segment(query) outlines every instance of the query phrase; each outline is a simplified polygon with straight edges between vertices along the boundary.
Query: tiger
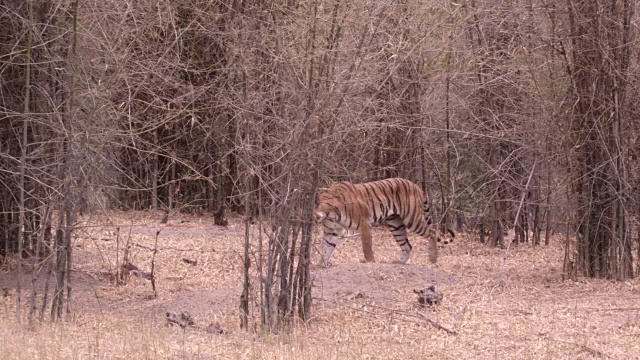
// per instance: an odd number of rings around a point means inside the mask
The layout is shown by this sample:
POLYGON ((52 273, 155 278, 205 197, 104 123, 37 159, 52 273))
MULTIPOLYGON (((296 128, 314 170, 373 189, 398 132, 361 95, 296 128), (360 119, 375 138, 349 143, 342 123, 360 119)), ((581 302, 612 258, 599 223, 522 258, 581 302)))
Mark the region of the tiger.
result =
POLYGON ((434 264, 437 260, 438 250, 437 243, 448 244, 453 242, 455 234, 452 230, 446 229, 452 238, 445 238, 432 223, 428 198, 419 186, 408 180, 401 178, 389 178, 384 180, 355 184, 347 181, 336 183, 324 191, 318 194, 318 206, 313 210, 317 223, 323 226, 323 235, 324 251, 321 267, 329 267, 329 261, 335 249, 343 240, 338 234, 344 230, 353 230, 360 233, 363 252, 366 262, 375 262, 372 242, 371 225, 378 224, 385 225, 391 232, 396 242, 401 248, 401 258, 392 263, 406 264, 411 256, 412 246, 407 237, 407 229, 430 240, 429 259, 434 264))

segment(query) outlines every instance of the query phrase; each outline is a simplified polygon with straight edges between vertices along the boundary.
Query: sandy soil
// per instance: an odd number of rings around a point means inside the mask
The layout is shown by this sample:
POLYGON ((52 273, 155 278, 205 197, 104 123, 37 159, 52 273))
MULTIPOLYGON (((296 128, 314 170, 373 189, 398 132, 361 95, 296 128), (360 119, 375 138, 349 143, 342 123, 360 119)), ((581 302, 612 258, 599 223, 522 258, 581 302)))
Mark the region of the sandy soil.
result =
MULTIPOLYGON (((454 244, 442 249, 438 265, 428 263, 426 240, 412 236, 415 252, 409 265, 390 264, 401 252, 384 229, 374 230, 374 243, 378 263, 359 263, 362 256, 358 241, 350 239, 338 248, 329 268, 313 270, 313 318, 306 324, 298 324, 291 333, 276 336, 252 334, 239 329, 239 299, 242 287, 242 242, 245 225, 238 219, 233 219, 227 228, 213 226, 211 218, 181 215, 172 217, 168 224, 158 224, 162 214, 144 213, 113 213, 89 219, 74 239, 73 300, 73 320, 62 330, 53 331, 47 323, 30 330, 22 330, 15 323, 15 271, 11 261, 0 270, 0 337, 7 339, 7 349, 0 358, 82 358, 89 357, 112 358, 285 358, 354 358, 359 359, 410 358, 640 358, 640 283, 636 280, 621 282, 599 280, 561 281, 563 251, 560 239, 554 239, 551 247, 535 248, 527 244, 514 247, 506 259, 504 271, 500 272, 504 250, 487 248, 474 237, 462 234, 454 244), (148 272, 156 231, 160 230, 156 263, 158 292, 155 298, 148 280, 131 276, 127 284, 116 285, 113 279, 117 257, 121 262, 124 242, 131 245, 130 260, 148 272), (432 310, 418 305, 414 291, 435 284, 444 295, 443 303, 432 310), (191 314, 197 326, 184 330, 166 326, 165 312, 184 312, 191 314), (211 335, 202 329, 216 322, 224 331, 225 335, 211 335), (434 327, 435 322, 457 334, 452 334, 434 327), (197 261, 196 265, 185 263, 184 258, 197 261), (65 348, 59 346, 60 339, 67 339, 65 348)), ((29 300, 33 278, 28 274, 23 277, 23 299, 29 300)), ((43 271, 34 283, 40 301, 46 277, 43 271)), ((257 248, 258 233, 254 226, 252 233, 253 250, 257 248)), ((319 263, 320 252, 318 247, 313 249, 313 263, 319 263)), ((252 286, 252 303, 256 302, 257 286, 252 286)), ((258 276, 254 271, 251 284, 257 284, 258 276)), ((252 316, 259 317, 256 306, 252 316)))

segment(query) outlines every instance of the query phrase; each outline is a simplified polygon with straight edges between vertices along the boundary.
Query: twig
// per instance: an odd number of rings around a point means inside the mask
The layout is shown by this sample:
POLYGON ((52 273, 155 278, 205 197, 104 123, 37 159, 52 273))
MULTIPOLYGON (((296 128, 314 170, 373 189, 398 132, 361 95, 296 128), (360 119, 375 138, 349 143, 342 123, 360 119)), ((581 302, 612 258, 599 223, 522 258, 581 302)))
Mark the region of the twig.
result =
POLYGON ((590 347, 584 344, 558 339, 553 338, 548 336, 543 336, 544 339, 564 344, 571 345, 581 348, 581 349, 586 351, 592 355, 602 358, 605 358, 612 359, 612 357, 606 354, 599 350, 590 347))
POLYGON ((590 312, 599 312, 620 311, 640 311, 640 307, 618 307, 616 308, 584 308, 580 309, 581 311, 590 312))
MULTIPOLYGON (((419 318, 424 320, 428 322, 433 326, 450 334, 455 335, 459 334, 454 330, 452 330, 446 327, 435 321, 428 318, 422 313, 410 313, 405 311, 392 309, 387 307, 378 305, 368 304, 368 306, 384 310, 397 315, 402 315, 406 316, 419 318)), ((411 302, 412 304, 415 302, 411 302)))
MULTIPOLYGON (((131 226, 129 229, 129 236, 128 236, 125 244, 124 245, 122 266, 125 267, 129 262, 129 251, 131 235, 131 226)), ((126 283, 128 279, 128 272, 121 272, 122 276, 122 283, 126 284, 126 283)), ((119 235, 119 230, 120 228, 118 227, 118 233, 119 235)))
MULTIPOLYGON (((224 254, 227 253, 237 254, 239 252, 236 250, 218 250, 214 248, 206 248, 202 249, 194 248, 180 248, 168 246, 167 247, 157 248, 157 252, 167 251, 186 252, 212 253, 224 254)), ((150 251, 154 251, 153 247, 140 243, 132 242, 131 245, 139 247, 150 251)), ((256 254, 257 252, 253 250, 252 254, 256 254)))
POLYGON ((153 250, 155 249, 147 245, 141 244, 136 242, 132 242, 131 244, 138 247, 146 249, 151 251, 155 251, 153 250))
POLYGON ((358 237, 362 236, 358 233, 353 233, 351 234, 347 234, 340 236, 340 238, 345 239, 354 237, 358 237))
POLYGON ((454 335, 458 335, 458 333, 456 331, 449 329, 445 327, 439 323, 426 317, 425 315, 421 313, 417 313, 418 315, 430 324, 440 330, 442 330, 450 334, 454 335))
POLYGON ((155 276, 154 272, 155 262, 155 258, 157 251, 157 246, 158 238, 160 233, 160 229, 156 231, 155 243, 152 257, 150 275, 151 273, 151 281, 153 292, 155 298, 157 296, 155 282, 155 276))
POLYGON ((116 271, 116 285, 119 285, 121 280, 121 276, 119 258, 119 227, 117 227, 116 236, 116 259, 115 263, 116 271))
MULTIPOLYGON (((190 248, 184 248, 168 247, 165 247, 161 248, 154 249, 160 253, 162 251, 169 250, 183 252, 210 252, 213 250, 205 250, 190 248)), ((135 242, 132 242, 131 244, 138 247, 149 250, 149 251, 153 251, 155 250, 151 247, 147 245, 135 242)))

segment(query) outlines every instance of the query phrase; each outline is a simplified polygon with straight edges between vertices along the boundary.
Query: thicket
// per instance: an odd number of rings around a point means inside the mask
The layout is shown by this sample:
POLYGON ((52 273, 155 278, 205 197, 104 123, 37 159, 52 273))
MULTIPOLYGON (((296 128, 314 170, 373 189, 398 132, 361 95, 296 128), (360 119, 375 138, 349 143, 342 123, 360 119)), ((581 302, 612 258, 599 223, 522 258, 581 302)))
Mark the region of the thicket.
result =
MULTIPOLYGON (((113 208, 211 213, 222 226, 229 211, 242 213, 264 224, 265 249, 256 270, 267 275, 260 285, 262 323, 276 329, 296 312, 308 318, 310 299, 308 283, 311 222, 310 212, 318 188, 339 180, 358 182, 397 176, 411 179, 428 190, 442 223, 462 231, 480 231, 480 239, 492 246, 504 245, 503 233, 515 225, 517 242, 547 243, 554 232, 566 237, 563 277, 574 278, 579 275, 623 279, 634 276, 640 252, 638 226, 638 80, 636 3, 626 0, 604 3, 593 0, 463 1, 310 1, 100 0, 4 0, 0 10, 0 255, 39 256, 55 255, 40 263, 56 275, 51 317, 63 316, 63 299, 70 296, 71 234, 81 215, 113 208)), ((249 283, 242 304, 248 310, 249 283)))

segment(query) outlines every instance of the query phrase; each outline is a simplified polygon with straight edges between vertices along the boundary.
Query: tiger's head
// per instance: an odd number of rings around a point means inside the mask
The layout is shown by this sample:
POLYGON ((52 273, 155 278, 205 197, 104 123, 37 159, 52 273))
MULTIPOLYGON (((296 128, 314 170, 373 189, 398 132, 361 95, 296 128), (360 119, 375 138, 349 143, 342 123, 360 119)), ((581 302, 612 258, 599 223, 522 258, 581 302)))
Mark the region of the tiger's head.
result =
POLYGON ((340 211, 340 206, 342 202, 339 197, 333 194, 330 190, 322 192, 318 196, 318 203, 317 207, 313 210, 314 216, 317 223, 322 223, 326 219, 337 220, 338 215, 337 215, 340 211))

